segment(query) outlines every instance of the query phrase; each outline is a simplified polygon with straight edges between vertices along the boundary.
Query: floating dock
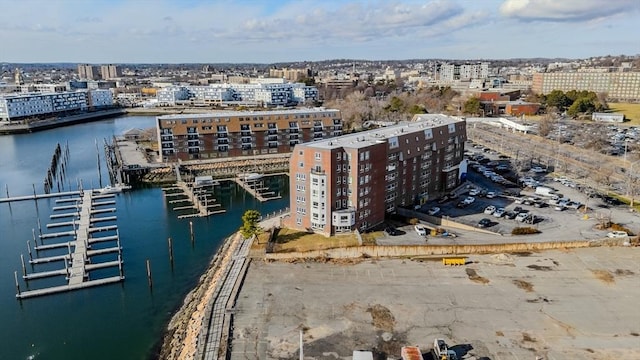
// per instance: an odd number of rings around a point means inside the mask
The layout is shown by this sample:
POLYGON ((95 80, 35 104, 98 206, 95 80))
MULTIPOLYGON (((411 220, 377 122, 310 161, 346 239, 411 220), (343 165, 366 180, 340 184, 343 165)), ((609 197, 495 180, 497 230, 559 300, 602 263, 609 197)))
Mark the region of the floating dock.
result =
MULTIPOLYGON (((23 280, 27 281, 57 276, 65 276, 68 284, 24 291, 20 291, 17 273, 15 274, 17 291, 16 298, 23 299, 69 291, 118 282, 124 280, 122 265, 122 255, 117 225, 94 226, 93 224, 117 220, 116 216, 96 217, 94 215, 105 212, 114 212, 115 208, 103 209, 94 209, 94 207, 112 204, 116 201, 93 201, 97 198, 115 197, 115 195, 104 196, 106 195, 95 196, 92 190, 71 195, 80 195, 76 199, 78 208, 74 212, 67 214, 57 214, 51 219, 70 217, 74 217, 74 221, 61 222, 48 224, 46 228, 55 227, 69 227, 73 230, 51 233, 39 234, 40 245, 37 245, 35 230, 34 237, 36 256, 42 251, 68 248, 68 253, 49 256, 33 257, 29 242, 29 262, 33 267, 43 263, 56 262, 64 262, 64 269, 27 273, 23 258, 23 280), (90 270, 118 267, 119 275, 98 279, 90 279, 90 270), (91 263, 90 258, 96 255, 110 254, 117 253, 117 260, 95 263, 91 263), (116 242, 116 246, 92 250, 91 245, 95 243, 108 241, 116 242), (65 240, 50 244, 43 244, 43 240, 48 239, 66 238, 65 240), (106 234, 102 236, 96 236, 96 233, 111 232, 116 234, 106 234)), ((54 211, 63 209, 66 207, 54 207, 54 211)), ((72 202, 66 200, 58 202, 72 202)))

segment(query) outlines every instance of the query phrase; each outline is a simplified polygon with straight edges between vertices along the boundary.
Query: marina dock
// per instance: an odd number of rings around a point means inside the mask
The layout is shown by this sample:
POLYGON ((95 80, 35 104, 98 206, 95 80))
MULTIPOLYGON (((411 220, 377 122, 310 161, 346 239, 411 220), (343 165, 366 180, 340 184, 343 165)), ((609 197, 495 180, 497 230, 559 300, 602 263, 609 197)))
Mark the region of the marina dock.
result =
MULTIPOLYGON (((117 220, 117 216, 98 217, 94 215, 104 212, 114 212, 115 208, 105 209, 94 209, 97 207, 114 204, 116 201, 93 201, 97 199, 112 198, 116 195, 94 195, 92 190, 69 195, 81 197, 69 199, 61 199, 56 203, 77 202, 73 207, 74 212, 66 214, 55 214, 52 219, 73 217, 74 221, 56 222, 47 224, 46 228, 57 227, 67 227, 73 230, 50 233, 43 233, 38 236, 41 245, 37 245, 34 232, 35 251, 36 257, 32 257, 32 252, 29 244, 29 263, 32 267, 40 264, 54 262, 61 262, 65 265, 63 269, 27 273, 23 258, 23 280, 28 281, 59 276, 65 276, 67 284, 24 291, 20 291, 17 273, 16 274, 16 285, 17 291, 16 298, 21 299, 52 294, 80 289, 123 281, 122 258, 120 242, 117 225, 109 224, 102 226, 94 226, 95 223, 112 222, 117 220), (90 279, 90 272, 93 270, 116 267, 120 270, 118 275, 97 279, 90 279), (96 263, 91 261, 91 256, 117 253, 117 259, 96 263), (98 249, 91 249, 92 244, 103 242, 116 242, 115 246, 98 249), (39 252, 57 250, 59 254, 48 256, 40 256, 39 252), (43 240, 59 240, 63 240, 49 244, 43 244, 43 240), (60 254, 59 250, 67 248, 67 252, 60 254), (104 232, 108 233, 103 236, 96 236, 104 232)), ((53 207, 54 211, 69 209, 65 206, 53 207)))
POLYGON ((254 177, 248 176, 240 176, 230 179, 242 187, 246 191, 253 196, 260 202, 265 202, 270 200, 274 200, 282 198, 281 194, 277 194, 264 185, 263 174, 254 174, 254 177))
POLYGON ((215 200, 210 192, 214 185, 213 183, 205 186, 196 184, 188 184, 179 180, 174 187, 163 188, 165 197, 169 199, 169 204, 181 205, 172 208, 174 211, 189 210, 193 210, 196 212, 189 214, 183 214, 178 216, 179 219, 194 217, 205 217, 226 212, 219 203, 215 200))

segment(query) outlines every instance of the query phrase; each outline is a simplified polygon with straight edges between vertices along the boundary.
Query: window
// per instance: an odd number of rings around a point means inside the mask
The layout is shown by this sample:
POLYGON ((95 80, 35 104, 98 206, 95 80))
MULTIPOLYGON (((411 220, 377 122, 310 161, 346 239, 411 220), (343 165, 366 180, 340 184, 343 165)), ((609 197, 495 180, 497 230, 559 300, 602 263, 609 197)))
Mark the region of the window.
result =
POLYGON ((320 152, 316 152, 315 155, 315 160, 321 160, 321 154, 320 152))

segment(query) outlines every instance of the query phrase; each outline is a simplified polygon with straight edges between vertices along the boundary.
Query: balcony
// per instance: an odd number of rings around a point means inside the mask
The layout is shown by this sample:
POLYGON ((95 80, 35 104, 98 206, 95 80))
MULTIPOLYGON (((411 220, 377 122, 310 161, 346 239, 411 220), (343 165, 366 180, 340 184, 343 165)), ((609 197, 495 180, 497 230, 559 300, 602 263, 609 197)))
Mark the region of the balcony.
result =
POLYGON ((276 129, 269 129, 268 131, 267 129, 267 134, 270 135, 276 135, 278 134, 278 130, 276 129))

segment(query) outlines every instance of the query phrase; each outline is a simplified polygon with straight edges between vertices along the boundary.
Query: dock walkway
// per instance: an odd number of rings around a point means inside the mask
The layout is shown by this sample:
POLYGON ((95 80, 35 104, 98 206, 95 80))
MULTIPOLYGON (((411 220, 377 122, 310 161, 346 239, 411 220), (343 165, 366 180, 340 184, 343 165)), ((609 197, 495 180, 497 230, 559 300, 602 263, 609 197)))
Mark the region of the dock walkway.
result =
POLYGON ((231 325, 231 314, 235 305, 235 300, 239 286, 246 273, 250 260, 248 259, 249 251, 253 239, 244 239, 236 248, 232 255, 231 260, 224 271, 222 283, 216 290, 213 302, 209 304, 205 310, 205 318, 204 325, 199 336, 199 347, 196 359, 213 360, 224 359, 226 355, 226 349, 221 349, 227 342, 226 336, 228 336, 231 325))
MULTIPOLYGON (((91 217, 102 210, 93 208, 103 205, 110 205, 116 201, 94 202, 93 191, 86 191, 80 194, 77 212, 71 213, 78 218, 74 221, 59 223, 52 223, 46 227, 69 226, 74 230, 55 233, 41 234, 39 240, 67 237, 72 237, 73 239, 45 245, 36 246, 35 251, 41 251, 64 248, 69 249, 67 254, 35 258, 28 261, 33 265, 56 261, 64 261, 64 269, 37 272, 27 274, 23 266, 23 279, 26 281, 55 276, 66 276, 68 284, 25 291, 20 291, 16 276, 16 286, 18 290, 16 298, 21 299, 52 294, 118 282, 123 280, 121 249, 118 234, 117 225, 109 225, 98 227, 92 227, 93 223, 117 220, 115 216, 103 217, 91 217), (119 275, 98 279, 89 279, 89 271, 109 267, 119 267, 119 275), (109 253, 117 253, 117 260, 97 263, 90 263, 89 258, 95 255, 107 254, 109 253), (91 243, 116 241, 118 246, 95 250, 91 250, 91 243), (94 237, 94 234, 104 231, 115 231, 115 235, 98 236, 94 237)), ((60 207, 54 207, 54 210, 60 210, 60 207)), ((109 212, 115 211, 112 207, 109 212)))

